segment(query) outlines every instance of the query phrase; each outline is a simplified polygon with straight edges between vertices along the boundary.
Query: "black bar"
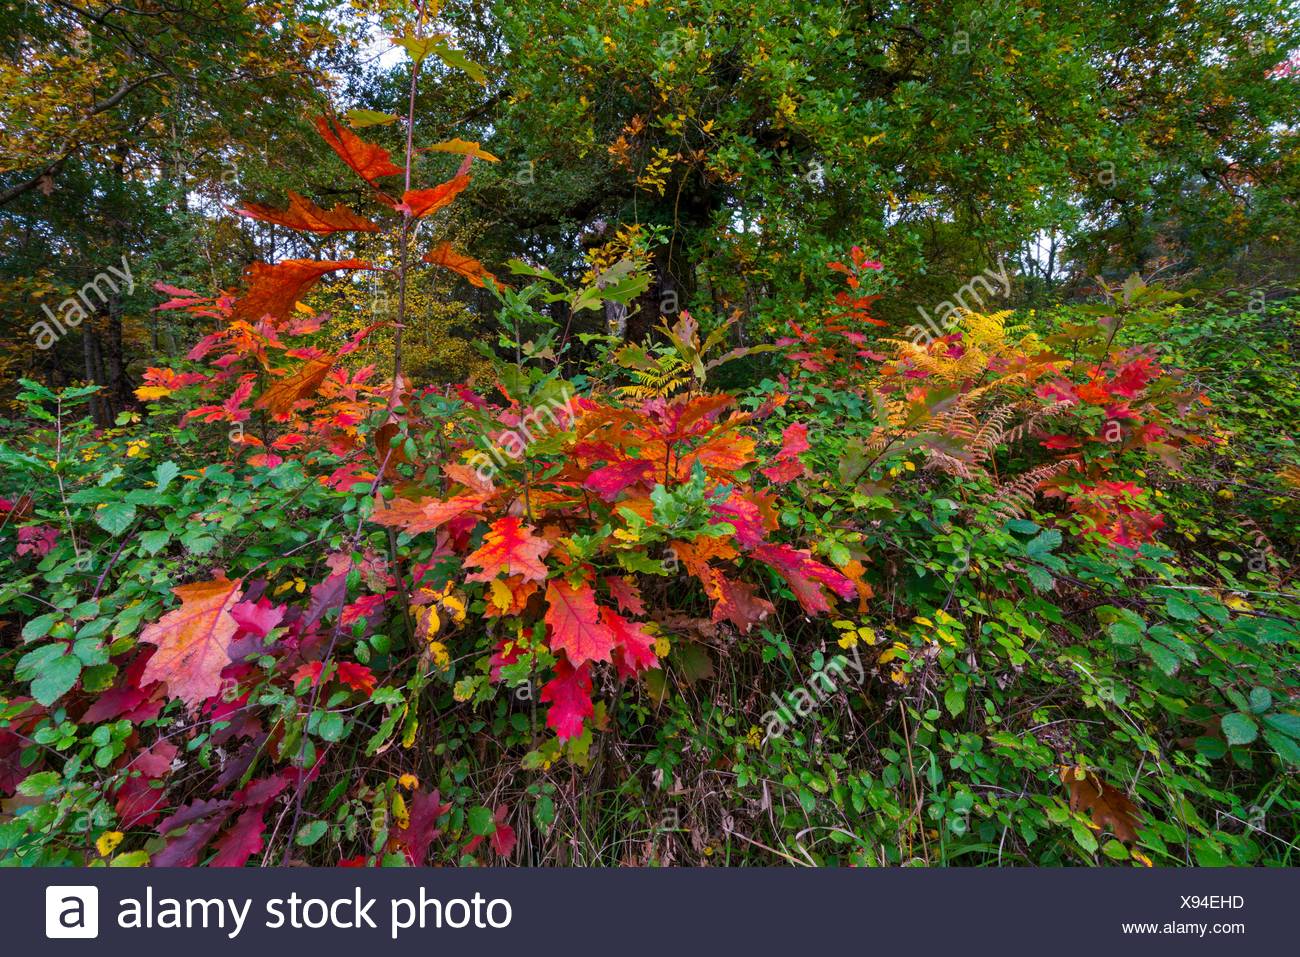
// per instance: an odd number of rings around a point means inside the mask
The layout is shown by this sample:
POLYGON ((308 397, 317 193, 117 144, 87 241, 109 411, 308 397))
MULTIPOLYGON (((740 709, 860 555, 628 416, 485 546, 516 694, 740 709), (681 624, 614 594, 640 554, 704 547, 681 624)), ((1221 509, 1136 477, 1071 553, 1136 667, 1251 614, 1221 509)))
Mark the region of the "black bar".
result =
MULTIPOLYGON (((84 954, 151 953, 160 946, 185 948, 169 954, 281 954, 287 945, 313 957, 427 953, 451 945, 477 957, 524 953, 673 957, 696 954, 803 954, 811 950, 848 955, 899 950, 907 954, 1087 954, 1097 957, 1130 954, 1245 953, 1245 945, 1295 951, 1297 871, 1293 869, 827 870, 741 869, 654 870, 286 869, 256 870, 0 870, 0 912, 6 918, 0 953, 84 954), (48 886, 92 886, 98 890, 97 941, 46 939, 48 886), (358 897, 376 928, 289 928, 291 893, 301 900, 347 900, 333 911, 341 924, 352 923, 358 897), (416 914, 422 894, 440 902, 443 927, 435 926, 440 908, 426 905, 426 927, 393 928, 416 914), (210 925, 175 929, 155 926, 179 911, 197 924, 206 909, 210 925), (242 929, 229 907, 187 905, 186 900, 231 899, 243 914, 242 929), (1156 932, 1124 933, 1124 923, 1156 924, 1156 932), (276 912, 284 915, 285 928, 269 928, 276 912)), ((84 917, 69 894, 56 894, 66 924, 84 917)), ((299 919, 317 923, 324 915, 323 904, 299 905, 299 919)))

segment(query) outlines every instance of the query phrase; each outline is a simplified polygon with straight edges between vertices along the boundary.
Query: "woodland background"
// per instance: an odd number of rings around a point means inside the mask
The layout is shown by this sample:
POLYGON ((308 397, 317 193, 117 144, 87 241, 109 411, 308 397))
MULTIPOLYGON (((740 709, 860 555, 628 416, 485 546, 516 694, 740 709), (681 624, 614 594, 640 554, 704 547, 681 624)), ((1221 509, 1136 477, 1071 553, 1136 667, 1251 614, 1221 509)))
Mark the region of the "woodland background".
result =
POLYGON ((306 863, 1295 864, 1300 748, 1296 558, 1300 18, 1283 0, 1227 2, 573 2, 98 2, 55 0, 0 8, 0 391, 5 402, 0 621, 0 856, 8 863, 306 863), (538 445, 520 474, 527 533, 501 564, 547 556, 547 598, 573 587, 654 621, 641 664, 621 637, 618 682, 561 648, 539 592, 498 599, 468 560, 522 508, 494 500, 450 534, 424 518, 369 522, 371 504, 450 495, 445 464, 537 408, 576 395, 588 419, 627 428, 626 466, 657 441, 690 443, 699 469, 650 476, 586 450, 576 437, 538 445), (107 696, 142 694, 142 633, 218 569, 241 582, 248 607, 304 605, 233 633, 268 642, 225 697, 171 693, 104 706, 107 696), (290 190, 327 209, 373 201, 376 181, 321 140, 322 115, 382 148, 422 186, 472 175, 437 216, 404 212, 397 232, 302 231, 239 210, 284 207, 290 190), (356 260, 377 266, 308 283, 270 327, 312 345, 222 340, 258 262, 356 260), (767 716, 837 655, 866 655, 869 677, 842 670, 834 694, 773 741, 767 716), (569 480, 609 503, 547 530, 526 491, 569 480), (539 670, 576 701, 551 725, 516 693, 539 670), (677 586, 625 554, 676 540, 694 543, 677 586), (37 325, 79 296, 87 318, 38 348, 37 325), (751 578, 748 611, 721 614, 719 571, 751 578), (701 432, 661 433, 673 415, 747 436, 745 453, 701 432), (257 355, 256 416, 241 419, 231 388, 257 355), (445 241, 472 264, 416 271, 407 264, 445 241), (331 351, 322 399, 299 387, 314 349, 331 351), (500 638, 502 621, 534 635, 528 669, 500 638), (707 551, 722 515, 739 546, 707 551), (922 338, 912 325, 928 317, 953 323, 922 338), (610 571, 642 585, 631 597, 607 582, 610 571), (362 467, 340 449, 348 442, 375 455, 362 467), (128 267, 132 283, 104 284, 109 267, 128 267), (1089 479, 1067 482, 1076 448, 1089 479))

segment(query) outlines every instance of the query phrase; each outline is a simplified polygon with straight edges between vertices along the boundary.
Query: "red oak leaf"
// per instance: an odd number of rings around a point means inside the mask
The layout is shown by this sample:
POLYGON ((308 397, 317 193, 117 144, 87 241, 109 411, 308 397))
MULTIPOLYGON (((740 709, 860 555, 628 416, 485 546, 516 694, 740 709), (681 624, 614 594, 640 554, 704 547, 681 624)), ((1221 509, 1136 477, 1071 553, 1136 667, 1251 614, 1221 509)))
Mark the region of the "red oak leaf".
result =
POLYGON ((519 576, 521 581, 544 581, 548 572, 541 560, 550 551, 551 543, 534 535, 531 527, 523 525, 519 517, 507 516, 495 521, 485 536, 482 546, 465 559, 465 565, 477 567, 482 570, 466 577, 469 582, 490 582, 503 572, 508 576, 519 576))
POLYGON ((234 211, 240 215, 277 224, 291 229, 316 233, 322 235, 345 231, 378 232, 379 226, 358 215, 341 203, 327 211, 295 192, 288 191, 289 207, 282 211, 266 205, 250 203, 234 211))
POLYGON ((243 601, 231 607, 231 615, 238 624, 241 631, 263 638, 282 621, 285 613, 284 606, 275 605, 266 598, 262 598, 257 602, 243 601))
POLYGON ((544 620, 551 630, 550 646, 553 651, 563 651, 571 663, 580 666, 591 661, 609 661, 616 642, 613 633, 601 620, 600 609, 596 606, 594 590, 584 581, 575 588, 561 578, 549 582, 546 594, 548 605, 544 620))
POLYGON ((232 662, 227 649, 240 626, 230 612, 242 597, 241 580, 228 581, 223 574, 210 581, 186 584, 172 590, 183 604, 141 631, 140 642, 158 645, 158 650, 150 659, 142 677, 142 682, 165 681, 169 697, 182 699, 192 709, 221 690, 221 670, 232 662))
POLYGON ((396 208, 407 213, 414 218, 422 217, 448 206, 470 183, 470 176, 461 175, 430 189, 408 191, 403 194, 402 203, 396 208))
POLYGON ((448 242, 444 242, 423 257, 424 262, 444 267, 460 275, 473 285, 485 289, 487 279, 496 284, 495 277, 478 261, 454 250, 448 242))
POLYGON ((165 788, 154 788, 151 783, 167 776, 170 772, 172 762, 178 753, 178 747, 163 737, 146 750, 134 757, 125 767, 128 775, 117 792, 116 807, 120 824, 125 829, 150 825, 158 819, 160 810, 167 805, 165 788))
POLYGON ((616 646, 613 655, 615 665, 621 677, 633 677, 641 672, 658 666, 658 660, 654 650, 654 638, 644 631, 640 623, 633 622, 623 618, 611 609, 603 608, 600 612, 602 622, 615 638, 616 646))
POLYGON ((646 616, 646 609, 638 587, 632 578, 625 576, 609 576, 605 581, 615 602, 624 612, 641 617, 646 616))
POLYGON ((269 410, 275 419, 287 419, 292 412, 296 403, 315 394, 329 373, 335 361, 334 355, 326 354, 308 360, 293 372, 272 382, 255 403, 255 408, 269 410))
POLYGON ((758 504, 745 498, 733 490, 726 501, 714 507, 710 524, 714 525, 725 522, 731 524, 735 530, 735 540, 744 548, 753 548, 762 542, 764 534, 762 512, 758 504))
POLYGON ((315 121, 318 132, 346 164, 373 186, 377 178, 406 173, 405 168, 394 165, 387 150, 375 144, 365 141, 331 118, 322 116, 315 121))
POLYGON ((287 259, 273 265, 258 262, 251 265, 245 275, 247 289, 237 300, 232 311, 232 317, 256 324, 269 314, 276 323, 287 319, 297 301, 325 274, 337 270, 364 270, 372 268, 369 263, 360 260, 320 261, 305 259, 287 259))
POLYGON ((440 803, 440 792, 436 790, 416 794, 409 803, 409 820, 407 826, 394 828, 390 841, 393 846, 403 851, 410 865, 418 867, 424 865, 431 844, 441 831, 437 825, 438 819, 450 809, 452 805, 440 803))
POLYGON ((245 809, 236 819, 234 825, 216 841, 217 854, 209 862, 208 866, 219 867, 243 867, 252 856, 263 850, 266 804, 245 809))
POLYGON ((765 544, 753 550, 754 556, 776 570, 787 582, 804 610, 810 614, 826 613, 830 609, 823 593, 823 586, 846 600, 856 596, 857 590, 850 580, 835 570, 814 560, 808 551, 795 549, 786 545, 765 544))
POLYGON ((340 682, 354 691, 370 694, 376 687, 377 679, 369 667, 355 662, 342 662, 338 664, 337 677, 340 682))
POLYGON ((494 817, 496 828, 491 837, 492 847, 500 857, 508 858, 512 855, 516 842, 516 832, 506 821, 508 814, 508 809, 505 804, 501 804, 495 809, 494 817))
POLYGON ((157 825, 157 834, 164 836, 184 828, 183 832, 169 839, 167 845, 151 859, 151 865, 158 867, 191 867, 196 864, 199 852, 217 832, 229 817, 233 809, 230 800, 201 800, 187 805, 157 825))
POLYGON ((710 594, 715 600, 712 616, 713 622, 719 622, 725 619, 731 621, 741 633, 748 633, 754 624, 760 622, 775 610, 771 603, 755 594, 755 587, 747 583, 728 579, 719 572, 714 576, 714 587, 710 594))
POLYGON ((604 466, 591 472, 584 482, 584 488, 594 492, 606 501, 614 501, 622 491, 630 486, 648 481, 654 468, 653 462, 635 459, 630 459, 604 466))
POLYGON ((792 423, 783 431, 783 447, 777 454, 773 465, 760 470, 771 481, 778 484, 786 483, 804 474, 804 467, 798 456, 810 448, 807 425, 802 423, 792 423))
POLYGON ((400 528, 413 535, 434 530, 457 517, 480 508, 489 497, 481 494, 467 494, 453 497, 447 500, 425 498, 418 501, 402 498, 396 498, 382 506, 377 502, 375 511, 372 515, 372 521, 382 525, 400 528))
POLYGON ((565 658, 558 658, 555 667, 555 677, 543 687, 539 696, 541 701, 552 705, 547 714, 547 724, 562 741, 580 735, 583 729, 584 719, 594 716, 594 707, 591 697, 592 686, 589 664, 584 664, 575 670, 565 658))

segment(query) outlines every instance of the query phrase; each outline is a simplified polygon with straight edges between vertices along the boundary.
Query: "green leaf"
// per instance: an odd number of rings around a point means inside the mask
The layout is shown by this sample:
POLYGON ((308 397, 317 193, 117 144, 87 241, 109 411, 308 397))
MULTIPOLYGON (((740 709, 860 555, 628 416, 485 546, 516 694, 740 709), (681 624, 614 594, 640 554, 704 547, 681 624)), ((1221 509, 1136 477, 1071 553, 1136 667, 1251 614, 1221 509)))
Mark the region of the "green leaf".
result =
POLYGON ((944 692, 944 702, 945 706, 953 717, 957 717, 965 710, 966 702, 965 693, 951 686, 944 692))
POLYGON ((1051 591, 1054 586, 1054 578, 1044 569, 1035 565, 1030 565, 1025 567, 1025 573, 1036 591, 1043 592, 1051 591))
POLYGON ((1196 749, 1199 753, 1212 760, 1219 760, 1227 754, 1227 747, 1223 741, 1212 737, 1205 736, 1196 738, 1195 745, 1196 749))
POLYGON ((321 712, 317 723, 316 732, 320 738, 328 742, 336 742, 342 739, 345 727, 342 715, 334 711, 321 712))
POLYGON ((136 514, 136 509, 134 505, 123 502, 113 502, 95 511, 95 520, 98 525, 113 536, 118 536, 127 530, 134 521, 136 514))
POLYGON ((312 846, 322 838, 328 829, 328 823, 323 820, 318 820, 307 823, 300 828, 295 838, 295 843, 300 846, 307 847, 312 846))
POLYGON ((1225 716, 1221 720, 1221 727, 1229 745, 1235 746, 1248 744, 1254 741, 1258 735, 1258 728, 1254 720, 1247 715, 1240 712, 1234 712, 1225 716))
POLYGON ((62 617, 60 613, 55 612, 39 616, 29 621, 23 628, 21 632, 22 639, 26 642, 32 641, 47 635, 55 623, 62 617))
POLYGON ((150 858, 149 852, 142 850, 138 850, 120 854, 113 858, 109 865, 111 867, 143 867, 148 865, 150 858))
POLYGON ((32 696, 43 706, 50 706, 74 686, 82 671, 82 662, 74 655, 64 655, 42 669, 39 675, 32 681, 31 688, 32 696))
POLYGON ((1060 532, 1054 529, 1043 530, 1037 537, 1028 542, 1025 547, 1026 554, 1031 558, 1037 560, 1051 553, 1051 551, 1061 544, 1062 536, 1060 532))
POLYGON ((468 813, 468 825, 472 833, 479 836, 487 836, 495 832, 496 826, 492 811, 488 808, 483 806, 477 806, 470 809, 468 813))
POLYGON ((482 67, 468 59, 462 51, 442 45, 434 47, 433 51, 447 67, 460 70, 476 82, 480 84, 486 84, 486 74, 482 67))
POLYGON ((1260 714, 1268 710, 1272 704, 1272 694, 1267 688, 1261 687, 1256 687, 1251 690, 1249 699, 1251 710, 1257 714, 1260 714))
POLYGON ((153 556, 163 549, 171 540, 171 533, 165 530, 150 530, 140 533, 139 540, 141 545, 146 554, 153 556))
POLYGON ((1179 658, 1163 645, 1156 642, 1143 639, 1141 643, 1142 648, 1150 657, 1155 664, 1167 675, 1171 676, 1176 672, 1179 665, 1179 658))
POLYGON ((1300 739, 1300 717, 1286 713, 1276 713, 1264 716, 1263 720, 1266 725, 1294 738, 1300 739))
POLYGON ((1263 735, 1265 739, 1278 755, 1291 765, 1300 766, 1300 743, 1293 738, 1265 728, 1263 735))
POLYGON ((176 476, 180 474, 180 468, 174 463, 170 461, 166 461, 157 465, 154 472, 156 485, 155 492, 161 492, 165 490, 176 476))
POLYGON ((1127 620, 1118 620, 1110 623, 1107 627, 1108 636, 1117 644, 1124 645, 1132 645, 1138 643, 1142 638, 1143 633, 1140 627, 1127 620))
POLYGON ((392 37, 394 43, 406 50, 414 63, 419 64, 432 52, 436 51, 437 47, 442 44, 442 38, 439 34, 428 37, 418 37, 410 35, 401 37, 392 37))
POLYGON ((356 108, 346 111, 345 116, 348 123, 352 128, 357 129, 380 125, 387 125, 397 121, 398 116, 362 108, 356 108))
POLYGON ((1179 595, 1169 595, 1165 602, 1165 608, 1171 617, 1184 621, 1198 621, 1201 616, 1195 607, 1179 595))
POLYGON ((1076 841, 1084 851, 1090 854, 1096 852, 1098 848, 1098 843, 1093 831, 1083 822, 1073 818, 1070 823, 1073 836, 1076 841))
POLYGON ((17 787, 17 791, 20 795, 32 797, 44 796, 59 786, 61 781, 60 775, 52 771, 45 771, 33 774, 24 779, 17 787))

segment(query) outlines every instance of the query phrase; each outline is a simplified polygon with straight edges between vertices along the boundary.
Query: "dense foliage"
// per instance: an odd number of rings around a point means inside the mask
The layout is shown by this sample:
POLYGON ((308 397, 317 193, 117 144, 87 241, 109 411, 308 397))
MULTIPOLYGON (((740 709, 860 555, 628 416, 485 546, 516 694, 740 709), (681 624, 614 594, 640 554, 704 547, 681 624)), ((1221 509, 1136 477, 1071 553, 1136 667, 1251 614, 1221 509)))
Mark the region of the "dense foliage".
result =
MULTIPOLYGON (((483 864, 1294 865, 1300 804, 1300 594, 1296 594, 1300 298, 1274 274, 1294 227, 1294 89, 1283 62, 1294 26, 1273 3, 1110 13, 1110 5, 957 11, 940 6, 615 5, 597 33, 581 5, 529 3, 447 10, 376 5, 404 65, 325 104, 309 84, 270 85, 268 95, 315 106, 306 119, 265 118, 299 160, 245 183, 228 208, 186 211, 220 257, 139 268, 132 289, 78 329, 65 305, 44 314, 50 364, 18 366, 0 456, 0 862, 11 865, 483 864), (1053 226, 1070 234, 1058 263, 1015 271, 999 257, 1053 226), (1114 155, 1148 185, 1123 200, 1101 195, 1080 167, 1114 155), (998 39, 951 61, 929 47, 969 19, 998 39), (156 339, 130 362, 121 340, 134 308, 156 339), (562 165, 564 186, 522 194, 543 161, 562 165), (802 164, 825 160, 829 187, 806 195, 802 164), (1023 307, 997 311, 983 301, 997 280, 1023 307), (101 375, 100 345, 116 341, 117 377, 101 375), (1138 59, 1108 55, 1137 36, 1149 40, 1138 59), (58 358, 81 348, 86 375, 58 358), (934 116, 968 106, 942 133, 934 116)), ((232 48, 201 32, 192 64, 322 55, 305 78, 353 68, 359 42, 350 21, 297 9, 296 29, 232 48)), ((46 186, 71 169, 102 177, 116 129, 84 124, 46 186)), ((189 202, 140 173, 137 248, 174 228, 143 201, 189 202)), ((224 136, 239 133, 228 88, 181 83, 224 136)), ((29 230, 9 278, 51 257, 58 230, 29 230)), ((50 213, 36 184, 14 192, 13 231, 50 213)), ((140 10, 164 63, 177 12, 140 10)), ((132 91, 132 57, 92 56, 132 91)), ((219 25, 278 15, 272 7, 213 14, 219 25)), ((63 42, 29 25, 28 46, 63 42)))

